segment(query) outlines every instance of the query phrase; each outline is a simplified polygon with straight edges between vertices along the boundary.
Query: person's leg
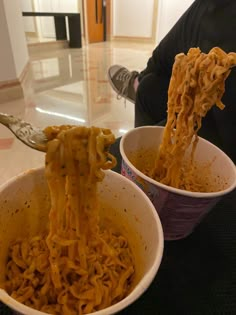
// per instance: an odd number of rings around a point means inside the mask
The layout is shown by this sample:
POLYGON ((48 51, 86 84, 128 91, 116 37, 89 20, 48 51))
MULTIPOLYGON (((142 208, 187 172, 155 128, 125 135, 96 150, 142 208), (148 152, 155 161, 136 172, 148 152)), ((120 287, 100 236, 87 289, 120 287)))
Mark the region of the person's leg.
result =
MULTIPOLYGON (((135 127, 147 125, 165 125, 165 119, 167 115, 166 111, 167 107, 167 94, 166 92, 169 81, 162 78, 162 80, 158 80, 158 77, 154 74, 149 74, 142 78, 142 79, 138 86, 136 95, 135 110, 135 127)), ((122 158, 120 152, 120 142, 121 138, 120 137, 116 139, 115 143, 111 145, 110 149, 110 153, 114 155, 117 159, 117 166, 112 170, 120 173, 121 169, 122 158)))
POLYGON ((135 110, 135 127, 143 126, 148 125, 155 125, 162 121, 166 118, 167 114, 167 92, 168 88, 169 80, 162 78, 157 77, 157 75, 153 73, 150 73, 143 77, 139 84, 136 95, 135 110))
POLYGON ((120 137, 116 139, 115 143, 113 143, 110 147, 109 152, 116 158, 117 162, 116 166, 112 169, 114 171, 118 173, 121 173, 122 155, 121 157, 120 149, 120 145, 121 137, 120 137))

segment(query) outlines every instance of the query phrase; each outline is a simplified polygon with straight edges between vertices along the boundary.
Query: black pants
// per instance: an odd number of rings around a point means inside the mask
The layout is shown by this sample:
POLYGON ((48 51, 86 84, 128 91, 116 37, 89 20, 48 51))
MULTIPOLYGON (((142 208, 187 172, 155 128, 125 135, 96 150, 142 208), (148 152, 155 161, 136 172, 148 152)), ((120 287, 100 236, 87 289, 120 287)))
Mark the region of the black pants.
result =
MULTIPOLYGON (((165 125, 167 114, 168 88, 169 86, 169 78, 163 76, 159 77, 156 73, 149 73, 142 77, 136 94, 135 113, 135 127, 143 126, 148 125, 165 125)), ((224 150, 224 147, 220 137, 214 116, 214 111, 219 110, 216 108, 214 108, 210 111, 209 111, 202 121, 202 125, 200 131, 199 129, 198 135, 206 139, 214 144, 224 150)))
POLYGON ((167 118, 167 104, 168 94, 167 94, 169 82, 169 78, 161 77, 161 78, 157 75, 153 73, 150 73, 141 78, 139 85, 136 96, 135 111, 135 127, 143 126, 148 125, 154 125, 158 124, 162 121, 167 118))
MULTIPOLYGON (((167 95, 169 80, 167 79, 159 79, 157 75, 152 73, 149 73, 142 78, 139 85, 136 96, 135 109, 135 127, 143 126, 148 125, 160 125, 164 126, 166 121, 167 115, 167 105, 168 93, 167 95)), ((212 116, 212 112, 209 112, 203 120, 202 126, 198 134, 202 137, 208 140, 216 145, 222 149, 222 146, 214 120, 212 116)), ((115 143, 111 146, 110 150, 113 155, 117 158, 117 166, 113 170, 120 173, 122 160, 119 147, 121 138, 118 138, 115 143)))
MULTIPOLYGON (((144 76, 140 82, 139 85, 136 96, 135 109, 135 127, 145 126, 150 125, 165 125, 166 118, 167 114, 166 112, 167 106, 167 90, 168 80, 160 79, 159 81, 157 75, 151 73, 144 76), (161 98, 157 99, 156 95, 161 95, 161 98)), ((117 159, 117 166, 113 170, 120 173, 121 167, 121 160, 122 160, 119 147, 121 138, 117 138, 115 143, 110 147, 110 151, 117 159)))

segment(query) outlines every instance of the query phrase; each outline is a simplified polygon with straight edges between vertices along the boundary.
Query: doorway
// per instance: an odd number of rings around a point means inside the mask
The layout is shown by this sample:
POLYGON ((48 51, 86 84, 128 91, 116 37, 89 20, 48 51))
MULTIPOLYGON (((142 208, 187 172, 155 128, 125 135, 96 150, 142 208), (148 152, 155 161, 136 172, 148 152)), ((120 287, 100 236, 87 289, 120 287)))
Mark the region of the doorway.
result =
POLYGON ((109 5, 111 1, 105 0, 84 0, 83 3, 84 10, 83 11, 84 19, 86 27, 86 39, 88 43, 93 43, 106 41, 107 39, 107 31, 111 29, 110 28, 107 24, 107 22, 110 17, 110 6, 106 6, 109 5))

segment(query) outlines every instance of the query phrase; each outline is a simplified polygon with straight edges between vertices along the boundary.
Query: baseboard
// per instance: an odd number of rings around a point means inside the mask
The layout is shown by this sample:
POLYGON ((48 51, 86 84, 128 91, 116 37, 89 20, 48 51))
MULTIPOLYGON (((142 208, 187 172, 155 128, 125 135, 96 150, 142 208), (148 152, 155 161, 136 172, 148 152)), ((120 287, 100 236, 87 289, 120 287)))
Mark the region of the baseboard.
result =
POLYGON ((0 84, 0 104, 12 101, 21 98, 23 98, 25 95, 28 78, 28 77, 30 66, 28 61, 27 63, 19 76, 19 78, 13 80, 1 81, 0 84))
POLYGON ((141 37, 137 37, 121 36, 112 36, 111 39, 113 41, 117 41, 126 42, 126 41, 130 42, 141 43, 150 44, 154 44, 154 39, 150 37, 151 38, 141 37))
MULTIPOLYGON (((19 76, 19 78, 13 80, 3 81, 0 82, 0 104, 16 100, 17 99, 24 98, 26 99, 28 95, 30 95, 32 91, 31 73, 30 69, 30 63, 28 62, 19 76)), ((67 48, 70 46, 67 40, 54 40, 56 41, 44 42, 32 43, 28 44, 29 55, 34 55, 34 53, 39 53, 39 51, 44 52, 50 51, 67 48)))

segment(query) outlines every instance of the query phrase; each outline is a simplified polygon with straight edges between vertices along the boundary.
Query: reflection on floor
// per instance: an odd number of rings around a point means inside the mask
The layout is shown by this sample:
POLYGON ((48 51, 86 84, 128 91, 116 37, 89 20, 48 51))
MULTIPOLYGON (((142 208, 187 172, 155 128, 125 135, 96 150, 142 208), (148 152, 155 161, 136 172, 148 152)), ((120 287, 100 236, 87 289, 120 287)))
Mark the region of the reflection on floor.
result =
MULTIPOLYGON (((107 77, 107 70, 111 64, 121 64, 132 70, 143 70, 154 46, 147 44, 115 42, 105 42, 95 44, 85 45, 80 49, 63 49, 53 50, 37 49, 30 53, 30 70, 26 81, 25 98, 11 102, 0 104, 0 112, 12 114, 42 128, 49 125, 72 124, 78 124, 88 126, 94 125, 111 128, 116 136, 120 136, 133 127, 134 115, 133 104, 127 101, 117 99, 117 95, 110 87, 107 77)), ((7 128, 0 124, 0 185, 9 178, 25 170, 44 164, 44 154, 30 149, 17 140, 7 128)))

